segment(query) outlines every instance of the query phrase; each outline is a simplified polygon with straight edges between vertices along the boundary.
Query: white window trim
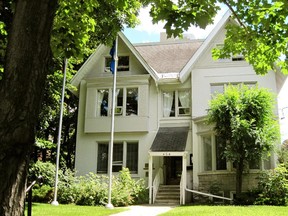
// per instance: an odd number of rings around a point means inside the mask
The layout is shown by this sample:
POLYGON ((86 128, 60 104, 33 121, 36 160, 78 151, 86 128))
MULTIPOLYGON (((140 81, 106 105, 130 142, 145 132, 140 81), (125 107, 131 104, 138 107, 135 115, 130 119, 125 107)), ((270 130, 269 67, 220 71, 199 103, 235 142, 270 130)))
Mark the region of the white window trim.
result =
MULTIPOLYGON (((112 115, 112 88, 107 88, 103 87, 105 88, 97 88, 96 91, 96 103, 95 116, 100 117, 108 117, 112 115), (107 116, 97 116, 98 102, 98 91, 101 90, 105 90, 103 89, 108 89, 109 94, 108 97, 108 109, 107 116)), ((115 110, 115 116, 119 117, 122 116, 131 117, 126 115, 127 95, 127 89, 131 89, 133 88, 137 89, 138 93, 138 99, 139 97, 139 87, 131 86, 132 87, 128 86, 129 87, 117 87, 117 89, 123 89, 123 106, 115 106, 115 109, 121 109, 121 112, 117 114, 115 110)), ((139 99, 138 101, 137 112, 137 116, 139 116, 139 99)))
MULTIPOLYGON (((121 164, 117 163, 118 164, 113 163, 113 159, 112 162, 112 171, 113 169, 113 165, 117 166, 122 165, 122 167, 127 167, 127 144, 133 142, 138 143, 138 153, 137 151, 138 156, 137 173, 131 173, 131 175, 136 176, 140 175, 139 174, 139 141, 115 141, 115 144, 113 145, 123 145, 123 151, 122 162, 121 164)), ((108 145, 108 155, 109 153, 109 142, 105 141, 98 141, 100 142, 96 142, 97 146, 96 162, 98 163, 98 162, 99 144, 103 144, 108 145)), ((96 165, 96 173, 98 173, 98 170, 96 165)), ((100 172, 99 174, 106 174, 108 173, 104 173, 100 172)), ((116 174, 119 172, 114 172, 112 173, 116 174)))
POLYGON ((161 95, 162 106, 161 115, 163 119, 180 118, 186 117, 186 118, 191 116, 191 107, 192 109, 191 102, 191 90, 187 88, 187 89, 168 90, 162 90, 161 95), (173 92, 175 95, 174 105, 175 111, 175 116, 164 117, 164 101, 163 94, 166 92, 173 92), (188 91, 190 92, 189 103, 190 106, 188 107, 181 106, 181 107, 178 105, 179 95, 179 91, 188 91), (179 114, 179 109, 183 109, 181 108, 186 109, 189 108, 189 114, 179 114))

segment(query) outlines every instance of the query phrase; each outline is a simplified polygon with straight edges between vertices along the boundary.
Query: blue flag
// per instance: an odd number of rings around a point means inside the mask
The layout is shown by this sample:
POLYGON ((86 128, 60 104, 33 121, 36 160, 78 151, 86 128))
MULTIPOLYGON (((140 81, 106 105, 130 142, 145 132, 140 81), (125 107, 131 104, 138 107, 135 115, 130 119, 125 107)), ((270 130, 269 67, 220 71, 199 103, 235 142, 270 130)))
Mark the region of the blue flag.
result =
POLYGON ((115 49, 115 43, 116 43, 114 39, 113 44, 113 45, 110 51, 110 56, 111 54, 112 59, 110 63, 110 70, 112 73, 113 74, 114 74, 115 68, 115 51, 116 47, 115 49))

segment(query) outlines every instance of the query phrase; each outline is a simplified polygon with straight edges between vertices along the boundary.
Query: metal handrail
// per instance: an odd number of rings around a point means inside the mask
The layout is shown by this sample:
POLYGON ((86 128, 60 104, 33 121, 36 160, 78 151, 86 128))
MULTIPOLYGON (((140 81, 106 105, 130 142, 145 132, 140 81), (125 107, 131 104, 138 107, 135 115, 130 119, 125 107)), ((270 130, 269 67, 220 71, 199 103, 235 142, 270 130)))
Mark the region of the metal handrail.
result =
MULTIPOLYGON (((27 188, 25 192, 26 194, 28 191, 28 201, 27 216, 31 216, 32 212, 32 189, 33 187, 37 182, 41 184, 41 182, 43 179, 43 177, 42 176, 38 176, 27 188)), ((25 203, 24 205, 24 211, 25 209, 25 203)))
MULTIPOLYGON (((182 190, 183 184, 183 174, 181 174, 180 185, 180 206, 182 204, 183 194, 182 190)), ((186 188, 185 187, 185 189, 186 189, 186 188)))
POLYGON ((233 201, 233 199, 231 198, 224 197, 211 194, 198 191, 185 188, 186 191, 198 194, 205 196, 212 197, 225 200, 233 201))
POLYGON ((156 194, 157 195, 160 183, 162 181, 163 177, 163 169, 161 168, 159 168, 155 177, 153 181, 153 205, 154 203, 156 198, 156 194))

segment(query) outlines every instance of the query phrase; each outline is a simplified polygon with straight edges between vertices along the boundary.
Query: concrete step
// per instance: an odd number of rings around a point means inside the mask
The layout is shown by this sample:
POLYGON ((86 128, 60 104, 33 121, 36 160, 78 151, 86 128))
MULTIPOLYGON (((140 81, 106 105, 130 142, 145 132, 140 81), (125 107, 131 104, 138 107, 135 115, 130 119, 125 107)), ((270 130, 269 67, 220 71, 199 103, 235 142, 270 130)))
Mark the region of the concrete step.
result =
POLYGON ((158 191, 155 202, 155 204, 164 204, 175 205, 179 205, 180 199, 180 186, 178 185, 160 185, 158 191))

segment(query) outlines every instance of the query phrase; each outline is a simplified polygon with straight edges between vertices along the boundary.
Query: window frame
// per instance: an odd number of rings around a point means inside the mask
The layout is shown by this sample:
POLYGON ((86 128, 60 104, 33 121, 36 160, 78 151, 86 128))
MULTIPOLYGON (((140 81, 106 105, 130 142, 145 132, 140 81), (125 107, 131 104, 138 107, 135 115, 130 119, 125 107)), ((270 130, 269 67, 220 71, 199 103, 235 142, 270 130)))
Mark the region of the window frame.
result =
MULTIPOLYGON (((117 72, 129 72, 130 70, 130 55, 119 55, 118 57, 117 72), (128 58, 128 64, 126 65, 121 65, 121 62, 123 58, 128 58)), ((111 74, 110 67, 110 62, 112 61, 112 57, 110 56, 105 56, 104 59, 104 72, 110 72, 111 74)))
MULTIPOLYGON (((116 92, 116 94, 118 89, 122 90, 122 104, 121 106, 115 105, 115 116, 139 116, 139 87, 133 87, 128 86, 130 87, 117 87, 116 92), (127 102, 128 90, 131 89, 136 89, 137 91, 137 107, 136 114, 132 115, 127 115, 127 102)), ((112 114, 112 97, 113 91, 112 93, 112 88, 108 88, 102 87, 104 88, 97 88, 96 93, 96 103, 95 116, 98 117, 110 117, 112 114), (102 90, 108 90, 108 108, 107 115, 101 115, 101 110, 99 112, 99 91, 101 91, 102 90)), ((117 101, 118 99, 117 95, 116 95, 115 100, 117 101)), ((100 107, 101 108, 101 104, 100 107)))
POLYGON ((189 89, 179 89, 175 90, 162 90, 162 118, 178 118, 187 117, 191 116, 191 90, 189 89), (164 116, 164 109, 165 111, 164 102, 165 101, 164 97, 165 94, 169 94, 172 93, 173 97, 172 102, 171 111, 174 111, 174 115, 172 117, 170 112, 170 116, 164 116), (189 92, 189 107, 182 105, 180 107, 179 102, 179 92, 185 92, 185 91, 189 92), (181 114, 180 109, 189 109, 189 112, 184 114, 181 114))
MULTIPOLYGON (((133 174, 138 175, 139 171, 139 142, 137 141, 118 141, 114 142, 114 148, 115 146, 116 145, 122 145, 122 161, 120 160, 115 161, 115 154, 113 154, 112 165, 112 171, 113 173, 117 173, 122 170, 122 166, 123 167, 129 168, 130 173, 133 174), (132 156, 132 157, 136 158, 137 162, 137 163, 135 161, 130 164, 138 164, 135 166, 136 170, 132 170, 131 167, 127 167, 127 163, 128 159, 127 155, 129 154, 128 149, 128 145, 133 145, 137 146, 136 155, 132 156), (114 170, 119 170, 117 171, 114 170)), ((97 160, 96 173, 99 174, 107 174, 108 172, 109 146, 109 142, 105 141, 103 142, 97 142, 97 157, 96 162, 97 160), (99 165, 99 158, 100 154, 105 154, 107 155, 107 159, 106 166, 104 164, 104 169, 102 169, 99 165), (100 150, 100 145, 103 150, 106 146, 106 150, 107 152, 100 153, 99 150, 100 150), (105 166, 106 168, 108 170, 105 170, 105 166)))

